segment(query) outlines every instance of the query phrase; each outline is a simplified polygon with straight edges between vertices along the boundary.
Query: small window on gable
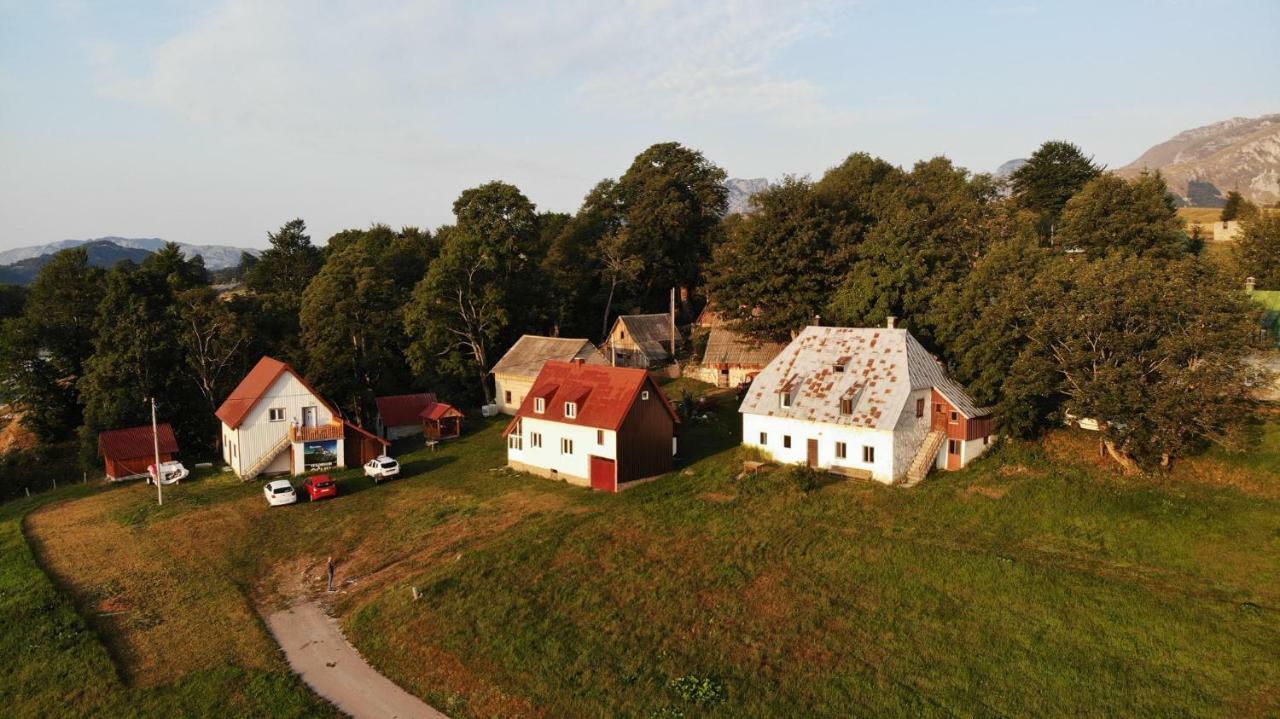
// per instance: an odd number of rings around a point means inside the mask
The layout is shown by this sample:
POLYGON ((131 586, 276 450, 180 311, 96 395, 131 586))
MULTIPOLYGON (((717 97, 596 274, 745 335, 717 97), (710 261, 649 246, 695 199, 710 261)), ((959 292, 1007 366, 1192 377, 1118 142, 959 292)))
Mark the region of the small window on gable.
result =
POLYGON ((504 391, 504 400, 506 404, 512 404, 512 393, 509 391, 504 391))
POLYGON ((285 418, 285 408, 269 408, 269 421, 275 422, 278 421, 283 421, 285 418))
POLYGON ((564 408, 564 414, 566 418, 576 418, 576 413, 577 405, 573 402, 566 402, 564 408))
POLYGON ((534 411, 538 413, 545 413, 545 399, 540 397, 535 399, 534 406, 534 411))
POLYGON ((958 420, 958 414, 955 410, 950 413, 950 422, 955 424, 958 420))
POLYGON ((847 416, 853 414, 853 402, 852 398, 842 398, 840 401, 840 413, 847 416))
POLYGON ((642 391, 640 396, 642 401, 643 400, 648 400, 650 395, 648 390, 643 390, 645 391, 642 391))
POLYGON ((918 398, 916 405, 916 417, 918 418, 923 417, 925 406, 925 398, 918 398))

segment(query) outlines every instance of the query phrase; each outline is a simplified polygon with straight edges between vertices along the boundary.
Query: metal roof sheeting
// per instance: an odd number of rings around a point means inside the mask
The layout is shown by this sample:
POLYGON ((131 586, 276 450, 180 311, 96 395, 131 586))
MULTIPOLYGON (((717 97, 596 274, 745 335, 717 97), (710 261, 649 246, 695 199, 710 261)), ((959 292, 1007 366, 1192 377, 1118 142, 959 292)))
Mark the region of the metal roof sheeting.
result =
POLYGON ((757 340, 721 327, 715 327, 710 333, 706 348, 703 354, 702 365, 712 367, 720 365, 765 366, 784 349, 784 344, 757 340))
MULTIPOLYGON (((107 431, 99 434, 99 454, 105 458, 116 460, 134 459, 153 456, 155 452, 155 442, 151 425, 107 431)), ((163 423, 157 426, 155 436, 159 442, 159 453, 170 454, 180 451, 171 424, 163 423)))
POLYGON ((420 424, 420 415, 424 409, 437 402, 437 395, 430 393, 417 393, 400 395, 376 397, 375 400, 382 423, 384 427, 397 427, 420 424))
POLYGON ((567 361, 576 358, 580 358, 591 364, 603 365, 608 363, 591 342, 585 339, 550 337, 531 335, 523 335, 492 368, 491 373, 520 376, 535 378, 541 370, 544 363, 549 360, 567 361))
POLYGON ((936 388, 960 411, 971 419, 989 413, 977 407, 962 387, 947 377, 941 366, 906 329, 825 327, 811 326, 806 328, 757 375, 740 408, 740 412, 887 430, 893 429, 913 390, 936 388), (852 414, 841 414, 841 400, 853 398, 852 414), (784 407, 780 397, 784 392, 790 397, 789 406, 784 407))

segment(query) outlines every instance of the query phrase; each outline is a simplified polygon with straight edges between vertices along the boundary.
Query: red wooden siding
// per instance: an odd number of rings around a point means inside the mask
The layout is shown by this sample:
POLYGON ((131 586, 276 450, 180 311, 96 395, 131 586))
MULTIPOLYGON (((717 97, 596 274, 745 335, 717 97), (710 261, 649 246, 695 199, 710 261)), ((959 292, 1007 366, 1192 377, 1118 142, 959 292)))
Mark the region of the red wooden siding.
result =
POLYGON ((617 480, 619 484, 662 474, 672 469, 672 439, 675 435, 675 423, 662 397, 661 392, 651 377, 646 379, 641 391, 637 395, 617 434, 617 480), (644 392, 648 393, 648 399, 642 399, 644 392))
MULTIPOLYGON (((108 476, 117 478, 129 476, 146 474, 148 466, 154 463, 154 456, 148 456, 123 459, 105 458, 105 469, 108 476)), ((162 462, 173 461, 173 454, 162 452, 160 456, 162 462)))
POLYGON ((949 400, 935 389, 931 393, 930 407, 931 417, 931 429, 935 431, 945 431, 948 439, 971 440, 978 439, 990 434, 992 427, 992 418, 988 416, 976 418, 967 418, 953 406, 949 400), (952 411, 956 414, 955 422, 950 421, 952 411))

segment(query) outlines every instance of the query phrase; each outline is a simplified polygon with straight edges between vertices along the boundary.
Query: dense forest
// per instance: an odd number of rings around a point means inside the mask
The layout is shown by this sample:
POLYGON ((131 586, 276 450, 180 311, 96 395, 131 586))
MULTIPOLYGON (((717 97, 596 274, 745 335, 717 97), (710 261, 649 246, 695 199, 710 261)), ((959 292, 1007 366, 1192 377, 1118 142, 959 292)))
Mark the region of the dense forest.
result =
POLYGON ((1000 434, 1029 438, 1070 416, 1103 418, 1105 448, 1127 469, 1155 468, 1213 442, 1242 444, 1252 409, 1244 355, 1260 342, 1256 315, 1241 290, 1245 274, 1258 278, 1258 288, 1280 289, 1280 218, 1246 211, 1243 237, 1230 263, 1210 261, 1176 215, 1173 198, 1158 173, 1127 180, 1109 174, 1069 142, 1047 142, 1008 181, 970 173, 941 156, 904 169, 865 154, 853 154, 818 178, 788 177, 753 198, 750 213, 727 215, 726 173, 699 152, 672 142, 645 149, 621 175, 591 187, 575 215, 539 211, 516 186, 496 181, 463 191, 453 204, 454 222, 432 230, 379 226, 341 231, 319 247, 298 218, 269 234, 270 247, 258 258, 243 256, 236 288, 218 293, 200 259, 186 260, 176 246, 108 270, 91 267, 83 250, 64 250, 46 266, 28 289, 0 287, 0 378, 5 396, 25 413, 25 425, 47 443, 78 438, 81 463, 94 467, 98 431, 148 422, 148 397, 156 397, 162 419, 173 423, 187 457, 213 456, 219 431, 212 411, 263 353, 291 362, 354 422, 369 424, 375 395, 429 389, 465 406, 489 400, 487 370, 521 333, 601 338, 618 313, 665 310, 673 287, 683 323, 709 302, 746 335, 784 341, 806 324, 881 325, 890 315, 916 335, 982 403, 996 406, 1000 434))

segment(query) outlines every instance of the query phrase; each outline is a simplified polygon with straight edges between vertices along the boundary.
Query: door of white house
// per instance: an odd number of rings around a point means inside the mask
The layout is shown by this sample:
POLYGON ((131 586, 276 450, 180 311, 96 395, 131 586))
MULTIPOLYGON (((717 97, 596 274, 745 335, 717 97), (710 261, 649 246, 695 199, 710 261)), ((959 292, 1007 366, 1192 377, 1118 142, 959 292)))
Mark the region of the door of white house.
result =
POLYGON ((302 407, 302 425, 305 427, 315 427, 317 423, 317 407, 313 406, 302 407))

